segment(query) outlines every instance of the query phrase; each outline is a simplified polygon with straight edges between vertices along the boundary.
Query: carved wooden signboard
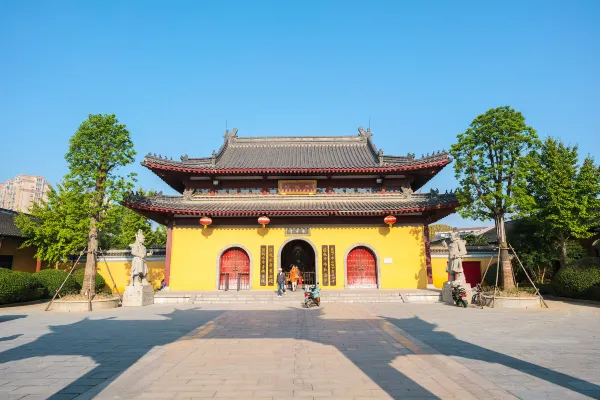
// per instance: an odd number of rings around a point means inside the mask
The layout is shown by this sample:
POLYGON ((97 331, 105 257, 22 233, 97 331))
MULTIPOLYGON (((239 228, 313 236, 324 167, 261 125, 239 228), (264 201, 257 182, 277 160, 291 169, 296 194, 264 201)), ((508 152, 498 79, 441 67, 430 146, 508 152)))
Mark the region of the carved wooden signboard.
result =
POLYGON ((329 284, 329 269, 328 264, 329 266, 328 260, 329 262, 328 251, 328 246, 323 244, 322 249, 322 285, 324 286, 328 286, 329 284))
POLYGON ((268 285, 270 286, 274 286, 274 247, 275 246, 272 245, 268 246, 268 285))
POLYGON ((302 235, 309 236, 310 234, 310 229, 307 227, 288 227, 290 228, 285 228, 285 233, 287 236, 302 235))
POLYGON ((329 261, 330 275, 329 273, 330 286, 336 286, 336 273, 335 246, 330 244, 329 249, 329 261))
POLYGON ((281 195, 312 195, 316 194, 317 190, 317 180, 281 180, 278 183, 278 193, 281 195))
POLYGON ((262 245, 260 249, 260 286, 266 286, 267 284, 267 278, 266 280, 267 274, 267 247, 268 246, 262 245))

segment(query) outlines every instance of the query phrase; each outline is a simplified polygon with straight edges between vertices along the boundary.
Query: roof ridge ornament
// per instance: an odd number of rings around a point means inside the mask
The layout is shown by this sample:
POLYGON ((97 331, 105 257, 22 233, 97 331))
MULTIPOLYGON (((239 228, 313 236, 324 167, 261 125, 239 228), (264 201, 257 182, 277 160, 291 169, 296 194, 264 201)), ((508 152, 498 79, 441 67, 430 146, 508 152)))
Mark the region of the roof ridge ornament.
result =
POLYGON ((358 130, 359 132, 359 136, 362 136, 368 139, 372 137, 373 134, 372 133, 369 128, 367 128, 366 132, 362 126, 359 126, 358 130))
POLYGON ((214 166, 216 163, 216 158, 217 154, 215 150, 213 148, 212 155, 212 165, 214 166))
POLYGON ((224 138, 229 140, 230 139, 238 138, 237 137, 238 129, 236 128, 234 128, 230 131, 226 129, 224 138))

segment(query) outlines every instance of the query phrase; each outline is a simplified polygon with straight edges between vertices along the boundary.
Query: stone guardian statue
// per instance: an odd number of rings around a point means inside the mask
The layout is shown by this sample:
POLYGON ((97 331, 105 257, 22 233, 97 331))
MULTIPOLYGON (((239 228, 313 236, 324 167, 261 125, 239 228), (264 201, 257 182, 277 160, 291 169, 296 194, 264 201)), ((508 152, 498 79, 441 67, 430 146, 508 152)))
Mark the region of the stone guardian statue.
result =
POLYGON ((137 231, 135 243, 130 245, 133 258, 131 269, 130 283, 129 286, 139 286, 141 280, 141 285, 144 286, 150 285, 147 279, 148 270, 146 261, 147 251, 143 243, 144 243, 145 237, 141 229, 137 231))
POLYGON ((446 271, 450 276, 450 281, 454 281, 462 285, 466 283, 463 266, 462 265, 462 258, 467 255, 466 246, 466 241, 460 238, 460 236, 456 229, 454 229, 450 238, 450 244, 443 240, 444 247, 448 249, 448 262, 446 271))
POLYGON ((123 306, 142 306, 149 305, 154 303, 154 290, 147 280, 148 269, 146 261, 146 256, 151 256, 152 252, 148 253, 144 243, 145 237, 142 231, 138 230, 135 243, 130 245, 131 251, 133 258, 131 266, 130 283, 126 286, 123 298, 123 306))

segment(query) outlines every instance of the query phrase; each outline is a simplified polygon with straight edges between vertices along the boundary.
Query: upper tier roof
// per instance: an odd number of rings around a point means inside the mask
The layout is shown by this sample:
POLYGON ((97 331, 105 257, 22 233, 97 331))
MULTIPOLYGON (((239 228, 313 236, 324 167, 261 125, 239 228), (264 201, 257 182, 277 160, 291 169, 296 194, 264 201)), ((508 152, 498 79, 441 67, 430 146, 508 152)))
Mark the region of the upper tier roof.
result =
POLYGON ((218 152, 213 152, 212 157, 198 158, 189 158, 186 154, 178 161, 148 154, 142 164, 151 169, 206 174, 210 173, 229 174, 266 173, 298 173, 309 172, 332 173, 348 173, 357 172, 380 173, 414 170, 431 167, 443 167, 451 161, 447 152, 439 152, 418 158, 412 153, 405 156, 387 156, 373 145, 371 132, 359 128, 359 135, 352 136, 278 137, 237 137, 237 129, 226 133, 224 142, 218 152))
POLYGON ((401 215, 410 213, 448 209, 454 210, 458 203, 455 193, 440 194, 437 190, 429 193, 419 193, 343 195, 282 196, 202 196, 187 198, 183 196, 168 196, 158 195, 149 197, 131 194, 124 203, 129 207, 140 211, 144 211, 192 216, 251 216, 258 217, 262 215, 275 216, 356 216, 401 215))

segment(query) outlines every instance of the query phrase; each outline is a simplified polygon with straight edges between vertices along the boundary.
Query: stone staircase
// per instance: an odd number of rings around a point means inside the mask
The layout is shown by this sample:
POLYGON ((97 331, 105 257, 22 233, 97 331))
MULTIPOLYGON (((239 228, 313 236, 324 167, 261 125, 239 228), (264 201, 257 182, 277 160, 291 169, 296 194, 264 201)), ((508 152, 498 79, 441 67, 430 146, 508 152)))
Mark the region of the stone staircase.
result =
MULTIPOLYGON (((191 292, 156 292, 154 300, 156 304, 271 304, 284 303, 299 304, 304 301, 304 293, 300 290, 296 292, 288 291, 286 296, 278 297, 275 292, 267 291, 213 291, 191 292)), ((361 289, 359 290, 321 291, 321 299, 323 304, 330 303, 432 303, 440 301, 440 291, 431 289, 403 290, 387 290, 361 289)))

